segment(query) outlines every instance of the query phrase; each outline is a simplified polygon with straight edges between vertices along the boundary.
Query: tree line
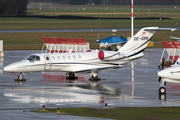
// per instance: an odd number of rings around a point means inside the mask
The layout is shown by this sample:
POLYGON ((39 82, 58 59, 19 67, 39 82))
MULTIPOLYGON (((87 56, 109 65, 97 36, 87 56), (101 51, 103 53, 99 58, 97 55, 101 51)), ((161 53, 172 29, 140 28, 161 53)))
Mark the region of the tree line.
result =
POLYGON ((89 3, 95 3, 97 5, 101 3, 103 1, 101 0, 27 0, 30 2, 57 2, 63 4, 76 5, 85 5, 89 3))
MULTIPOLYGON (((95 3, 97 5, 102 3, 103 4, 104 2, 110 5, 129 5, 131 4, 131 0, 27 0, 30 2, 56 2, 72 5, 84 5, 90 3, 95 3)), ((180 0, 134 0, 134 5, 180 5, 180 0)))
POLYGON ((25 14, 25 12, 27 8, 27 0, 0 0, 0 15, 3 16, 10 16, 21 15, 25 14))
MULTIPOLYGON (((62 4, 77 5, 84 5, 90 3, 95 3, 97 5, 105 2, 109 4, 110 5, 131 5, 131 0, 0 0, 0 15, 3 16, 10 16, 21 15, 25 14, 27 8, 27 4, 30 2, 57 2, 62 4)), ((180 0, 134 0, 134 5, 180 5, 180 0)))

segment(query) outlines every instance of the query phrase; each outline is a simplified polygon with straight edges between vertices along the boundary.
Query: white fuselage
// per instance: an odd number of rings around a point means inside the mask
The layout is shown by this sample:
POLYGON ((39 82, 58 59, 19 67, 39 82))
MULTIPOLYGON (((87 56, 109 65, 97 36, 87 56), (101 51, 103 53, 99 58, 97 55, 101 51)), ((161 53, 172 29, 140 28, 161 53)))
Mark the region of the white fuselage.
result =
MULTIPOLYGON (((17 72, 21 73, 28 72, 35 72, 54 71, 73 72, 88 71, 86 70, 98 69, 115 68, 120 67, 120 65, 124 64, 130 61, 130 59, 121 55, 117 54, 119 52, 112 51, 108 52, 104 52, 104 54, 110 56, 110 55, 114 56, 103 60, 99 59, 98 55, 99 51, 94 51, 92 52, 86 52, 80 53, 82 52, 76 53, 51 53, 33 54, 29 56, 38 56, 39 58, 32 61, 30 60, 32 59, 27 59, 28 57, 23 60, 22 61, 13 63, 5 67, 4 66, 4 71, 11 72, 17 72)), ((138 58, 143 56, 143 54, 139 54, 136 56, 132 57, 130 57, 134 59, 136 57, 138 58)))
POLYGON ((179 82, 180 80, 180 66, 178 65, 171 67, 165 69, 158 72, 158 76, 162 78, 163 81, 172 82, 179 82))

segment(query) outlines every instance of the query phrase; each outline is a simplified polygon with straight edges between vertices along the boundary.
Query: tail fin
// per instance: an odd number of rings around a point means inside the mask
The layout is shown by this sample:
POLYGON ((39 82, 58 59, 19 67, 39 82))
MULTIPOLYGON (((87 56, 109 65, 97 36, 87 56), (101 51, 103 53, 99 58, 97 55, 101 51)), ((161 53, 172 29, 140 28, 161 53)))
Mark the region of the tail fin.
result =
POLYGON ((134 34, 134 37, 129 40, 122 48, 117 51, 119 52, 123 52, 137 54, 143 52, 147 46, 150 41, 150 40, 154 34, 157 30, 169 30, 173 31, 177 29, 168 28, 164 28, 152 27, 145 27, 147 28, 142 28, 138 33, 137 32, 135 36, 134 34))

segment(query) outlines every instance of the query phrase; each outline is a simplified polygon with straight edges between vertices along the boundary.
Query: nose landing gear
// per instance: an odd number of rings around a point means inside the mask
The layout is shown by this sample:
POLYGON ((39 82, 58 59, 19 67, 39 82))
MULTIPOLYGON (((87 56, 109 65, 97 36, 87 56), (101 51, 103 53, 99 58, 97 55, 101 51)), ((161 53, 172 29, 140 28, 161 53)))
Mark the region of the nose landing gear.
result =
POLYGON ((161 86, 159 89, 159 94, 166 94, 166 88, 163 86, 166 86, 166 82, 164 78, 161 78, 160 81, 162 81, 161 86))
POLYGON ((95 76, 95 78, 92 74, 92 78, 89 78, 89 81, 94 82, 102 81, 100 80, 102 79, 97 77, 99 76, 95 76))
POLYGON ((89 81, 96 82, 101 81, 101 78, 98 78, 97 72, 96 68, 95 70, 91 70, 90 76, 93 78, 89 78, 89 81))
POLYGON ((166 85, 166 81, 162 80, 162 84, 160 85, 163 86, 159 88, 159 100, 166 100, 166 88, 164 86, 166 85))
POLYGON ((159 94, 166 94, 166 89, 164 87, 160 87, 159 90, 159 94))
POLYGON ((20 76, 19 74, 18 79, 15 79, 15 82, 21 82, 19 81, 26 82, 26 79, 23 78, 23 75, 26 75, 24 73, 20 73, 20 76))

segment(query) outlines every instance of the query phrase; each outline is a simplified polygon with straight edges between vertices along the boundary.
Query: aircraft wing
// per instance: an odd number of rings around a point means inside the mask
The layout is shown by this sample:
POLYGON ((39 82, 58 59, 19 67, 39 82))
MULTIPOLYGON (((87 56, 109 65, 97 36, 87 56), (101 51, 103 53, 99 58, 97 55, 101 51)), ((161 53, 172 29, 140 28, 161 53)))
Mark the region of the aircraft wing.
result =
POLYGON ((121 65, 117 66, 119 65, 115 65, 113 66, 101 68, 96 68, 84 69, 80 69, 77 71, 74 72, 76 73, 87 72, 91 72, 91 70, 97 70, 97 73, 104 72, 110 69, 115 69, 124 67, 121 65))
POLYGON ((180 38, 176 37, 172 37, 170 38, 180 40, 180 38))

